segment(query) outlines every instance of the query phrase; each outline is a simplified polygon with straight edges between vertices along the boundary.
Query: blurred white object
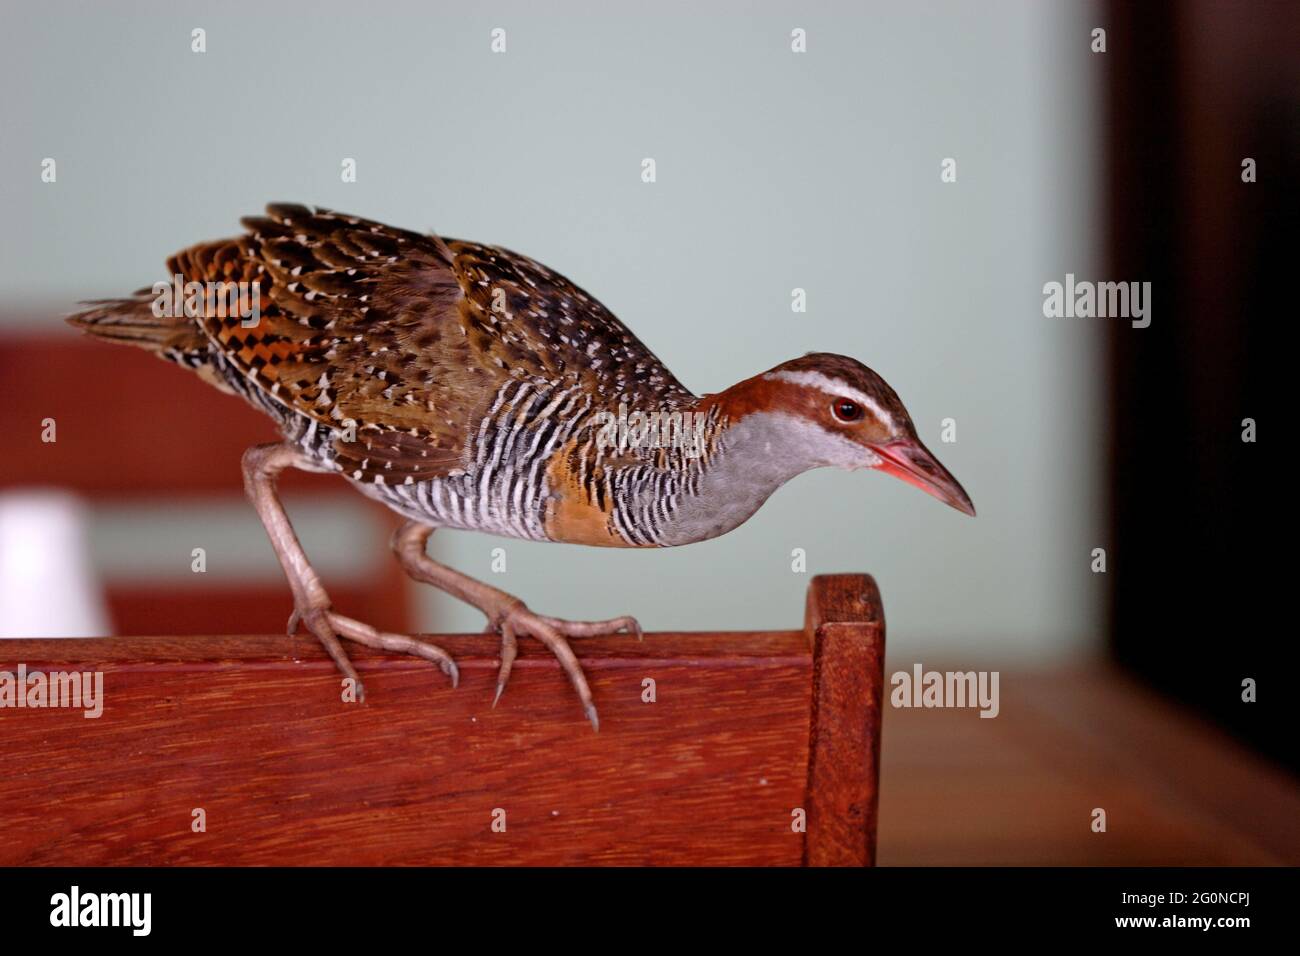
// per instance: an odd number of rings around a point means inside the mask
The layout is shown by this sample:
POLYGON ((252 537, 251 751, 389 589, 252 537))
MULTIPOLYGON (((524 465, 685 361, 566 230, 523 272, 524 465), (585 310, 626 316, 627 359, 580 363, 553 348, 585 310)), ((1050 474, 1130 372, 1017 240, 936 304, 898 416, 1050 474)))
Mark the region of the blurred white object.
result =
POLYGON ((86 508, 74 494, 53 490, 24 490, 0 493, 0 638, 104 636, 110 632, 108 616, 101 588, 90 561, 86 529, 86 508))

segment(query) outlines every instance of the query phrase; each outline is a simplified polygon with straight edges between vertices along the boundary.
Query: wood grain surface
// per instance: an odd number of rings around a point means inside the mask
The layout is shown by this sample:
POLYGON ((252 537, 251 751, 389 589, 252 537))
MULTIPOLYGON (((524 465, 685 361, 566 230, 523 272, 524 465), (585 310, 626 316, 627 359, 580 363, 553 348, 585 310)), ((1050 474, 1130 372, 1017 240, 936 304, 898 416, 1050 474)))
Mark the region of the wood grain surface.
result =
MULTIPOLYGON (((352 649, 371 692, 365 705, 343 705, 333 668, 308 637, 181 638, 0 642, 0 669, 94 666, 104 671, 107 704, 99 721, 73 711, 0 709, 6 759, 0 774, 0 864, 225 863, 801 863, 806 843, 790 826, 792 808, 811 809, 808 857, 818 836, 816 791, 808 793, 810 738, 827 740, 811 726, 812 657, 808 632, 662 635, 577 642, 603 715, 600 735, 585 725, 571 690, 539 647, 525 643, 515 679, 495 711, 490 706, 496 663, 494 638, 478 635, 440 639, 460 657, 464 680, 454 691, 431 665, 352 649), (640 702, 644 677, 656 678, 657 704, 640 702), (191 810, 207 810, 208 832, 191 833, 191 810), (491 832, 491 810, 507 810, 507 832, 491 832)), ((1300 788, 1293 777, 1109 665, 1002 672, 1000 716, 982 720, 973 709, 884 709, 878 861, 885 865, 1295 865, 1300 862, 1300 788), (1107 809, 1108 832, 1091 831, 1095 807, 1107 809)), ((894 641, 889 670, 911 668, 906 635, 894 641)))
POLYGON ((874 864, 878 792, 884 649, 884 618, 875 581, 865 574, 815 578, 807 596, 806 631, 813 657, 811 729, 808 794, 808 833, 805 862, 814 866, 862 866, 874 864))
POLYGON ((338 675, 312 638, 273 636, 0 642, 0 670, 100 670, 106 704, 98 720, 71 709, 1 709, 8 769, 0 780, 0 864, 802 864, 805 835, 792 826, 792 813, 807 805, 812 653, 807 632, 786 631, 595 638, 575 642, 601 710, 601 731, 594 733, 550 654, 524 643, 509 689, 493 709, 497 640, 491 635, 437 637, 460 661, 462 684, 454 690, 437 669, 421 661, 349 647, 369 692, 365 703, 343 703, 338 675), (206 833, 191 829, 197 808, 206 814, 206 833), (645 702, 647 680, 654 681, 655 702, 645 702))

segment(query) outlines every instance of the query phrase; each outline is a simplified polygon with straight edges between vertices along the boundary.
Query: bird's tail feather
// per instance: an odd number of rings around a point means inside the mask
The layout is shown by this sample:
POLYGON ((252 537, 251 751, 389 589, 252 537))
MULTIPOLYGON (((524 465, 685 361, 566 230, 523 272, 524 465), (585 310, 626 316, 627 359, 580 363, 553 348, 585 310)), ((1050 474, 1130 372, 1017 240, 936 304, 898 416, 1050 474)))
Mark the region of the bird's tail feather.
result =
POLYGON ((80 303, 91 307, 67 317, 66 321, 91 336, 144 348, 162 357, 187 364, 186 359, 206 354, 208 341, 191 317, 156 315, 153 306, 156 298, 151 291, 145 290, 130 298, 97 300, 80 303))

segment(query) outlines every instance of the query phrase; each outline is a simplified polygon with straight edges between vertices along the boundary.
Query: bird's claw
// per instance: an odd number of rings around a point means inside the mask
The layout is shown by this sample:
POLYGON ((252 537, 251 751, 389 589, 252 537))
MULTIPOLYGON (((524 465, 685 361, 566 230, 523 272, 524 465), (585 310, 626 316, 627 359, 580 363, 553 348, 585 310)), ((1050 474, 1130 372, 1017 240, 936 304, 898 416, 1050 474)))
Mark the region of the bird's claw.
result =
POLYGON ((489 617, 489 631, 499 630, 501 637, 501 659, 493 708, 500 699, 508 682, 518 650, 518 635, 523 634, 534 637, 551 651, 568 677, 583 706, 584 714, 595 730, 599 731, 599 721, 591 690, 581 666, 568 643, 566 636, 585 636, 599 632, 590 628, 611 624, 611 622, 567 622, 535 614, 521 603, 517 603, 489 617), (577 632, 569 631, 570 626, 578 628, 577 632))
POLYGON ((321 642, 344 675, 353 680, 359 701, 364 699, 364 686, 338 640, 342 637, 375 648, 417 656, 435 663, 450 680, 454 689, 459 683, 459 670, 453 658, 439 646, 406 635, 380 631, 368 625, 335 612, 328 606, 303 609, 296 606, 289 618, 288 633, 292 637, 300 623, 305 625, 321 642))

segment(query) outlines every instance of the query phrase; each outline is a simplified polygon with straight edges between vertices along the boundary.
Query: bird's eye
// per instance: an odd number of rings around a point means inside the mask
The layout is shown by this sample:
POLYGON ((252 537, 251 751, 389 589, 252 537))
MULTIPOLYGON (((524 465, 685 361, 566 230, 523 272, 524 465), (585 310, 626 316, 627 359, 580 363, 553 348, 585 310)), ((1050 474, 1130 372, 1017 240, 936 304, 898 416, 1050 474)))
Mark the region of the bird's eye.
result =
POLYGON ((841 421, 846 422, 851 422, 856 421, 862 418, 863 411, 861 406, 849 399, 837 399, 832 406, 835 417, 841 421))

